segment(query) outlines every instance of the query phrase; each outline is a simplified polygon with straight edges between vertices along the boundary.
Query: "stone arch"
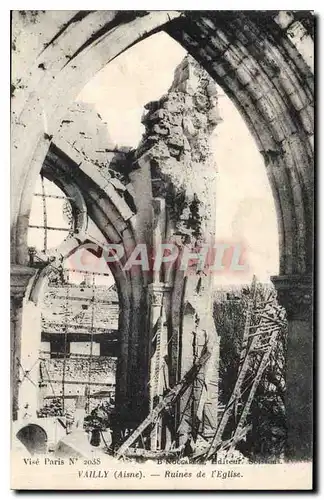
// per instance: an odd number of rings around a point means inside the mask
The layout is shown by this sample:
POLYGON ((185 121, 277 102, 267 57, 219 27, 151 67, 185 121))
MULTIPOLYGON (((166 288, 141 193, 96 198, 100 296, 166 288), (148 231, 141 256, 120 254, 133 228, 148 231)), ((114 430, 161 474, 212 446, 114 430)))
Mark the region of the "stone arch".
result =
POLYGON ((31 423, 23 427, 17 432, 16 437, 27 449, 31 455, 38 454, 45 454, 47 447, 47 443, 48 437, 46 431, 40 426, 36 424, 31 423))
POLYGON ((168 33, 181 43, 209 72, 214 79, 221 85, 240 111, 253 135, 264 159, 276 206, 280 241, 280 274, 304 273, 310 271, 312 263, 311 233, 312 207, 312 164, 313 154, 312 150, 313 130, 312 122, 313 82, 310 70, 295 48, 285 36, 271 16, 266 16, 266 23, 261 24, 251 15, 241 12, 235 18, 228 12, 190 14, 190 21, 182 19, 170 24, 166 29, 168 33))

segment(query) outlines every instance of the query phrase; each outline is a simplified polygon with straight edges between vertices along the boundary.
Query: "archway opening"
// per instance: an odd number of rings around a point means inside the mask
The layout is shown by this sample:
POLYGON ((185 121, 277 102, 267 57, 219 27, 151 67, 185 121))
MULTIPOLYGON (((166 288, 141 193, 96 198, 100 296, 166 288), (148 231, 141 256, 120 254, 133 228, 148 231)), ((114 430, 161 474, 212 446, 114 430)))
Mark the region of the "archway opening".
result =
MULTIPOLYGON (((241 110, 255 135, 277 190, 280 229, 281 273, 289 276, 288 290, 295 283, 295 273, 303 275, 311 270, 311 243, 312 224, 307 224, 312 218, 312 178, 307 171, 311 171, 312 151, 312 124, 311 120, 312 92, 312 77, 306 69, 304 55, 297 52, 287 38, 286 25, 274 17, 274 13, 269 13, 269 31, 263 25, 259 27, 254 15, 242 13, 235 17, 228 13, 186 13, 176 22, 170 22, 169 13, 145 14, 129 23, 130 30, 124 44, 115 43, 114 37, 129 20, 114 18, 114 13, 106 12, 109 20, 117 20, 117 26, 113 23, 112 34, 110 22, 104 25, 107 32, 95 28, 94 37, 86 38, 87 31, 81 30, 87 40, 80 47, 77 40, 73 58, 61 64, 60 56, 65 52, 56 50, 58 44, 44 44, 39 36, 39 42, 46 50, 39 52, 41 58, 48 54, 50 63, 45 70, 42 59, 38 66, 44 78, 32 74, 32 89, 20 84, 20 99, 16 99, 18 112, 24 107, 24 91, 29 96, 22 117, 27 123, 15 121, 14 156, 21 168, 17 168, 17 203, 18 210, 14 214, 14 229, 17 242, 15 261, 21 264, 26 263, 25 229, 29 208, 28 178, 33 178, 39 166, 38 161, 46 150, 47 140, 51 139, 45 122, 45 134, 41 123, 49 110, 49 117, 55 131, 67 104, 90 74, 94 74, 103 64, 137 41, 144 25, 148 22, 146 33, 160 29, 159 16, 166 22, 165 28, 207 66, 209 61, 214 78, 226 84, 228 92, 241 110), (42 109, 44 103, 33 90, 39 90, 40 96, 47 96, 46 107, 42 109), (62 90, 66 81, 72 82, 64 96, 62 90), (25 170, 32 166, 33 171, 29 177, 25 170), (263 95, 267 86, 269 90, 269 99, 263 95), (31 136, 29 143, 25 140, 29 132, 31 136), (27 194, 21 195, 25 187, 27 194), (81 82, 80 73, 85 76, 81 82), (209 37, 215 31, 215 37, 209 37), (18 216, 17 231, 15 225, 18 216)), ((67 39, 65 29, 72 29, 68 23, 62 32, 57 33, 59 43, 67 39)), ((278 289, 282 285, 287 288, 286 275, 283 279, 277 281, 278 289)), ((302 414, 299 403, 302 399, 299 394, 296 406, 298 416, 302 414)), ((302 360, 298 361, 304 373, 302 360)), ((293 379, 290 387, 294 390, 293 379)), ((89 15, 97 16, 96 12, 89 15)))

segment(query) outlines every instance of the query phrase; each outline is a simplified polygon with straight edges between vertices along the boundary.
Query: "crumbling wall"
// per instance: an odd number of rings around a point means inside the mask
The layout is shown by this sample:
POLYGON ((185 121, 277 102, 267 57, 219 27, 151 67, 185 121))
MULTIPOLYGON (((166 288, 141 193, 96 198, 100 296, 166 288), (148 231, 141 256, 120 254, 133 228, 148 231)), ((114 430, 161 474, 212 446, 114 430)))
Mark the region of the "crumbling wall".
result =
MULTIPOLYGON (((189 54, 175 70, 174 80, 167 94, 157 101, 146 104, 142 120, 146 130, 134 156, 140 165, 148 164, 151 172, 153 197, 160 200, 155 211, 154 242, 175 242, 183 250, 186 245, 193 249, 203 243, 213 241, 215 230, 216 165, 209 141, 214 129, 221 119, 218 110, 216 85, 209 76, 189 54)), ((212 317, 211 300, 211 278, 196 270, 188 273, 180 268, 177 260, 172 273, 162 274, 154 278, 168 285, 162 300, 167 319, 168 331, 167 343, 168 347, 167 362, 170 386, 180 380, 196 361, 206 343, 211 355, 201 375, 202 381, 195 383, 192 392, 181 399, 179 412, 175 416, 178 444, 184 444, 197 428, 204 426, 205 417, 208 413, 208 426, 212 429, 216 426, 218 398, 218 371, 219 343, 212 317), (208 386, 207 391, 203 390, 204 384, 208 386)), ((157 371, 153 341, 150 385, 155 386, 154 375, 157 371)), ((156 282, 151 286, 163 289, 160 283, 156 282)), ((162 388, 158 394, 153 395, 155 399, 161 397, 162 388)), ((154 444, 160 440, 154 434, 154 444)))
POLYGON ((49 286, 44 295, 44 300, 42 306, 42 332, 60 332, 65 331, 82 333, 80 332, 88 333, 92 330, 94 334, 100 333, 104 333, 109 329, 118 329, 119 306, 117 292, 105 286, 96 285, 94 292, 92 286, 74 286, 68 285, 68 295, 66 286, 49 286), (95 301, 92 300, 94 294, 95 301), (94 306, 94 315, 92 313, 94 306))
POLYGON ((47 407, 53 400, 57 399, 61 401, 63 394, 63 371, 64 373, 64 408, 73 415, 75 410, 76 397, 87 395, 88 389, 90 397, 90 412, 98 403, 111 395, 114 397, 115 393, 117 359, 112 357, 93 356, 90 361, 90 357, 80 356, 65 359, 43 359, 40 364, 40 400, 39 405, 40 415, 46 406, 45 412, 49 411, 47 407))
POLYGON ((209 142, 211 134, 220 120, 217 102, 217 89, 214 82, 192 57, 188 55, 176 69, 173 82, 167 94, 159 100, 148 103, 145 107, 146 111, 143 115, 142 122, 145 126, 145 132, 135 155, 138 158, 148 153, 151 160, 151 169, 153 184, 153 196, 165 198, 169 216, 174 226, 173 232, 181 237, 182 241, 201 237, 211 230, 211 223, 214 219, 215 209, 214 202, 215 194, 216 166, 209 142))
POLYGON ((83 160, 96 166, 101 173, 108 179, 115 178, 122 181, 125 186, 129 181, 127 175, 133 156, 133 152, 131 148, 127 147, 118 147, 112 140, 109 134, 108 125, 96 111, 94 105, 81 101, 74 101, 61 122, 58 130, 53 139, 54 144, 62 144, 66 143, 80 153, 83 160))

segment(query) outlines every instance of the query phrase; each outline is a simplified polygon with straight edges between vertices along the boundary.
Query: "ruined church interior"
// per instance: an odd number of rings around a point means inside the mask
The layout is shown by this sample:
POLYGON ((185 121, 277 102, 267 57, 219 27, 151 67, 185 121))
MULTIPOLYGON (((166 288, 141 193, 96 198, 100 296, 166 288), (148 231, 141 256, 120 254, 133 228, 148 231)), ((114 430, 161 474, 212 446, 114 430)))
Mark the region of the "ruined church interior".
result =
POLYGON ((312 351, 312 309, 311 304, 312 236, 313 82, 312 63, 303 47, 313 41, 311 13, 287 11, 269 12, 266 29, 248 13, 198 12, 175 13, 91 11, 78 15, 58 10, 54 21, 50 11, 14 11, 13 15, 12 136, 12 165, 11 367, 13 448, 35 456, 46 453, 53 457, 105 455, 124 460, 179 458, 197 462, 212 460, 216 456, 239 456, 243 461, 276 463, 288 460, 311 459, 312 351), (163 242, 191 250, 216 241, 244 244, 250 265, 246 271, 208 272, 200 268, 185 269, 167 258, 157 270, 150 260, 163 242), (149 267, 136 265, 134 250, 143 244, 148 251, 149 267), (122 258, 114 260, 107 250, 110 244, 122 249, 122 258), (31 40, 27 54, 23 49, 26 39, 31 40), (117 37, 118 30, 127 30, 127 36, 117 37))

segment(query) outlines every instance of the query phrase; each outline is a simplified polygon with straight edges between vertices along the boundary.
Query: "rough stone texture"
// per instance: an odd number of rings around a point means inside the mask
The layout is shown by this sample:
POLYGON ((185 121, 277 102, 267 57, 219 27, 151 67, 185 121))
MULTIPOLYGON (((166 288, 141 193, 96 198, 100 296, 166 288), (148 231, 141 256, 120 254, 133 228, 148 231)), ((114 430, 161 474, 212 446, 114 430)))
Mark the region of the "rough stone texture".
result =
POLYGON ((132 156, 132 148, 122 147, 117 148, 110 138, 107 123, 103 121, 100 115, 91 104, 77 101, 75 101, 68 111, 61 123, 59 128, 53 139, 53 143, 65 142, 79 153, 84 160, 92 165, 96 166, 100 172, 105 178, 109 179, 118 178, 115 182, 117 188, 126 189, 119 185, 118 180, 123 181, 126 185, 128 181, 127 174, 132 156))
POLYGON ((65 386, 65 395, 67 399, 83 394, 89 380, 91 394, 108 389, 113 392, 115 388, 116 358, 98 355, 100 348, 98 341, 98 333, 100 337, 100 342, 111 339, 118 342, 115 333, 112 339, 111 334, 107 331, 112 329, 117 333, 119 309, 117 292, 114 286, 109 288, 98 285, 94 287, 85 284, 68 286, 69 300, 67 300, 67 286, 56 286, 50 285, 46 291, 42 307, 42 338, 46 338, 46 345, 43 341, 41 345, 42 350, 40 368, 41 400, 46 402, 48 398, 62 394, 63 363, 65 366, 64 370, 65 386), (73 346, 71 343, 65 362, 61 359, 51 359, 50 354, 50 342, 56 339, 58 333, 63 340, 65 333, 73 334, 73 346), (89 335, 93 336, 92 340, 94 344, 90 361, 90 340, 89 335), (92 300, 94 294, 96 298, 95 304, 92 300), (77 348, 78 354, 71 353, 77 348))
MULTIPOLYGON (((47 151, 50 138, 55 134, 70 104, 87 81, 112 58, 143 36, 147 36, 166 22, 165 29, 205 66, 238 106, 265 156, 271 151, 277 152, 277 160, 268 168, 270 181, 278 198, 278 216, 281 235, 281 272, 285 274, 309 270, 310 254, 299 259, 294 248, 296 228, 300 227, 300 245, 306 245, 312 239, 306 226, 295 208, 298 204, 297 199, 290 204, 285 200, 287 191, 290 187, 288 174, 284 179, 285 162, 291 155, 290 150, 283 155, 280 149, 280 139, 273 141, 272 137, 279 137, 283 116, 289 116, 297 124, 297 136, 302 148, 311 155, 299 162, 294 167, 312 178, 312 137, 305 136, 299 115, 291 108, 290 95, 296 90, 304 107, 313 101, 314 82, 309 68, 299 51, 300 47, 292 44, 287 33, 289 22, 279 26, 277 18, 281 11, 257 13, 205 12, 148 12, 131 14, 108 11, 74 12, 38 11, 31 14, 13 12, 13 87, 12 115, 13 125, 12 156, 17 176, 11 184, 16 187, 12 197, 13 207, 13 243, 17 262, 26 263, 26 249, 23 244, 25 224, 30 204, 31 193, 27 186, 34 182, 47 151), (256 94, 267 95, 269 86, 273 88, 273 119, 269 122, 267 116, 267 107, 256 105, 256 94), (250 76, 250 80, 255 81, 254 89, 238 81, 238 68, 244 66, 250 76)), ((312 13, 292 11, 294 20, 299 21, 312 37, 314 25, 312 13)), ((286 138, 296 132, 288 129, 285 133, 286 138)))
MULTIPOLYGON (((314 80, 304 55, 300 50, 302 39, 297 33, 298 43, 293 43, 286 30, 291 20, 281 22, 275 19, 280 11, 260 14, 244 11, 234 12, 218 11, 156 12, 70 11, 39 11, 30 13, 13 11, 12 104, 12 221, 12 261, 23 265, 29 261, 26 242, 29 213, 35 180, 40 171, 52 138, 56 133, 67 110, 85 83, 106 64, 131 45, 154 32, 164 29, 184 46, 209 72, 212 77, 219 82, 243 115, 264 157, 277 207, 280 238, 280 272, 284 275, 305 275, 312 272, 313 208, 313 138, 307 106, 313 104, 314 80), (301 205, 299 191, 304 194, 301 205), (282 144, 289 146, 284 151, 282 144), (294 148, 290 145, 294 138, 294 148)), ((290 380, 292 407, 290 413, 293 449, 298 449, 299 432, 293 425, 303 420, 302 397, 294 398, 294 385, 290 380)), ((137 309, 136 288, 143 285, 142 281, 123 276, 132 286, 132 294, 124 293, 128 311, 137 309)), ((296 371, 309 382, 311 377, 302 362, 302 352, 297 339, 295 344, 300 356, 296 359, 294 349, 288 350, 290 361, 299 360, 296 371)), ((293 11, 294 20, 298 20, 313 38, 314 26, 309 14, 293 11)), ((177 288, 179 301, 172 304, 172 310, 180 315, 181 289, 177 288)), ((19 344, 21 325, 16 321, 14 330, 16 339, 19 344)), ((123 319, 124 323, 131 323, 127 315, 123 319)), ((92 212, 97 214, 100 210, 97 205, 92 212)), ((307 365, 312 365, 309 355, 307 365)), ((133 324, 132 331, 139 327, 133 324)), ((124 364, 123 373, 128 372, 124 364)), ((291 370, 291 381, 295 372, 291 370)), ((303 333, 297 331, 297 338, 303 333)), ((306 333, 311 338, 311 330, 306 333)))
POLYGON ((207 227, 214 218, 214 206, 213 201, 215 190, 216 166, 210 149, 209 138, 216 125, 221 121, 218 110, 216 85, 209 76, 195 61, 192 57, 187 56, 176 69, 173 82, 167 94, 158 101, 148 103, 145 107, 147 111, 143 114, 142 122, 145 126, 145 132, 140 144, 136 151, 135 159, 148 153, 150 158, 154 197, 165 198, 168 215, 175 225, 174 234, 179 236, 182 243, 190 240, 193 236, 198 238, 206 234, 207 227))
POLYGON ((75 101, 61 122, 58 132, 54 137, 54 143, 56 137, 61 138, 72 146, 83 155, 85 159, 101 168, 106 167, 107 161, 104 148, 113 149, 114 145, 108 134, 107 123, 103 121, 100 115, 95 111, 94 106, 87 103, 75 101))

